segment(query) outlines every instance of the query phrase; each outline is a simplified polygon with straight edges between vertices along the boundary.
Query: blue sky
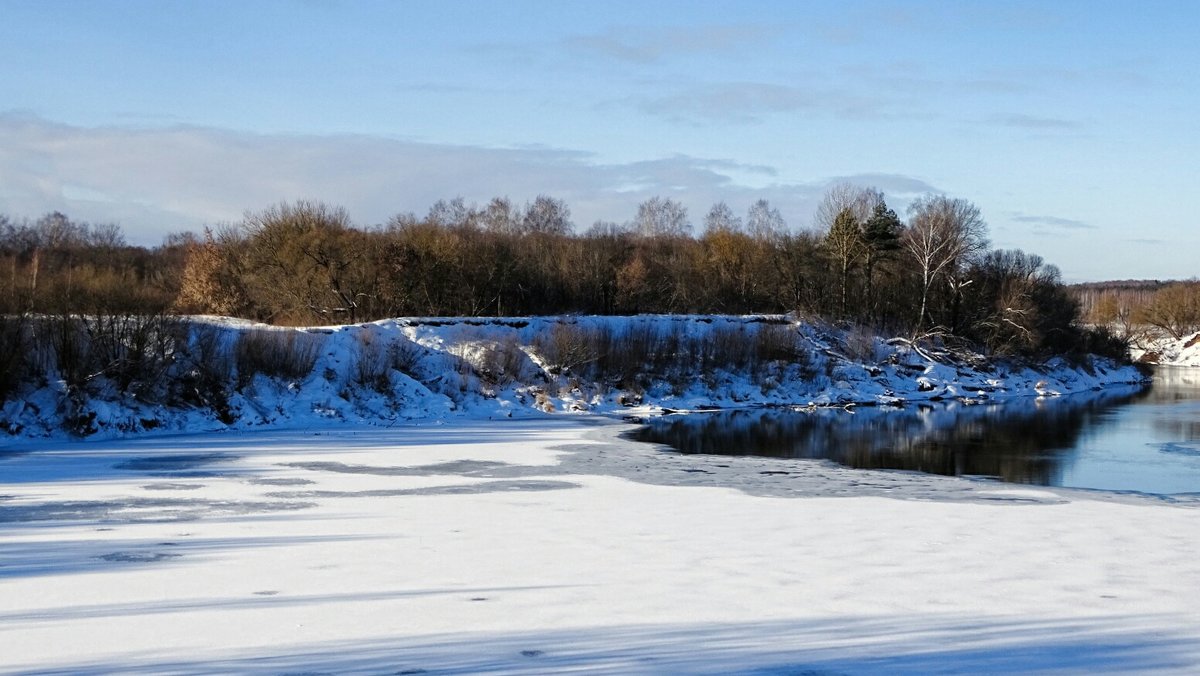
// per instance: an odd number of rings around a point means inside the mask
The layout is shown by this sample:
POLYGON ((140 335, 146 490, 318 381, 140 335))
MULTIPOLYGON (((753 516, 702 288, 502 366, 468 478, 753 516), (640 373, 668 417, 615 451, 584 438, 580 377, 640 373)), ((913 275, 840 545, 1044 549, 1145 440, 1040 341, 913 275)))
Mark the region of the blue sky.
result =
POLYGON ((68 2, 0 0, 0 212, 25 218, 56 209, 82 220, 120 222, 134 242, 156 244, 165 233, 230 221, 284 199, 318 199, 346 206, 359 224, 381 223, 400 211, 423 213, 436 198, 460 196, 479 203, 501 194, 523 203, 543 192, 567 200, 578 225, 631 219, 640 201, 656 193, 682 200, 697 224, 713 201, 723 199, 738 212, 760 197, 773 201, 793 228, 809 227, 814 204, 832 183, 847 180, 881 188, 899 211, 916 195, 934 190, 973 201, 984 211, 995 247, 1021 247, 1059 265, 1068 280, 1193 277, 1199 273, 1195 158, 1200 157, 1200 52, 1195 39, 1200 5, 1190 2, 891 2, 723 3, 215 1, 68 2))

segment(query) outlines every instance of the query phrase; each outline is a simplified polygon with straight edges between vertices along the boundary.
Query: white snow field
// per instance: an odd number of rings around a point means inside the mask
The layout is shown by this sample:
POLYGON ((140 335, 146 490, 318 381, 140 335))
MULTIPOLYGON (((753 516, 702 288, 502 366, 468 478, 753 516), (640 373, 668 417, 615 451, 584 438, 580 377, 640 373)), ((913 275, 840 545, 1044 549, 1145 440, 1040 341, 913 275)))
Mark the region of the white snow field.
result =
POLYGON ((1029 487, 902 473, 852 471, 816 461, 677 456, 615 437, 630 426, 598 417, 561 416, 495 421, 466 418, 371 427, 350 425, 151 437, 83 443, 43 439, 0 454, 0 671, 15 673, 503 674, 508 673, 1196 673, 1200 672, 1200 511, 1195 502, 1029 487), (764 466, 791 472, 763 474, 764 466))

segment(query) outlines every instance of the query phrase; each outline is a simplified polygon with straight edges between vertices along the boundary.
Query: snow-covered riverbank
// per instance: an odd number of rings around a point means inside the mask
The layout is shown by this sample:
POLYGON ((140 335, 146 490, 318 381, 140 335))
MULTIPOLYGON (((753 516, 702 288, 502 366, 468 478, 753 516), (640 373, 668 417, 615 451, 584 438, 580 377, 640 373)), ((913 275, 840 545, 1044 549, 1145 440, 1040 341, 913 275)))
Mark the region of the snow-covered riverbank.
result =
POLYGON ((88 443, 37 442, 0 458, 0 669, 21 673, 541 673, 579 669, 618 673, 1196 672, 1200 667, 1200 511, 1193 505, 898 473, 857 472, 810 461, 723 458, 725 477, 704 476, 708 486, 672 485, 708 459, 658 455, 614 437, 627 426, 601 419, 564 416, 525 420, 406 423, 389 428, 329 425, 304 431, 239 432, 88 443), (786 465, 791 475, 763 474, 761 464, 786 465))
POLYGON ((1200 333, 1192 333, 1177 340, 1159 329, 1148 329, 1131 339, 1131 355, 1134 360, 1158 365, 1171 366, 1200 367, 1200 333))
POLYGON ((895 404, 931 400, 991 400, 1064 394, 1143 380, 1136 368, 1093 357, 1072 363, 1060 358, 1037 364, 947 350, 935 343, 918 343, 779 316, 704 316, 677 316, 396 319, 351 326, 283 329, 223 318, 191 318, 180 329, 181 341, 157 368, 165 374, 157 385, 141 383, 121 393, 101 374, 72 389, 53 374, 30 378, 0 409, 0 428, 13 437, 32 438, 74 435, 107 438, 146 433, 322 426, 332 421, 359 424, 392 425, 414 420, 489 419, 571 412, 610 414, 620 411, 645 415, 664 411, 773 405, 809 406, 895 404))

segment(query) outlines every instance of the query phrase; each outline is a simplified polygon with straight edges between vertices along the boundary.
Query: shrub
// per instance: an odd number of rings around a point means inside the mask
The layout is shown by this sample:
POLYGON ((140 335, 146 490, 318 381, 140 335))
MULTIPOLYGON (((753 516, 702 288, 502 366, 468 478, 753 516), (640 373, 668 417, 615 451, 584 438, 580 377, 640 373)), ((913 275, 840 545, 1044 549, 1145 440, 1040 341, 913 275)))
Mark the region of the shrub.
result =
POLYGON ((425 352, 423 348, 415 342, 405 339, 400 339, 389 344, 387 353, 390 367, 395 370, 415 378, 418 373, 418 366, 425 352))
POLYGON ((483 343, 474 353, 470 361, 480 378, 488 383, 501 386, 510 384, 519 379, 527 358, 514 335, 501 340, 483 343))
POLYGON ((876 338, 874 332, 864 326, 856 326, 846 331, 842 340, 845 356, 852 361, 865 364, 876 362, 876 338))
POLYGON ((206 407, 214 411, 222 422, 231 423, 234 418, 229 406, 228 391, 234 372, 234 362, 228 342, 228 332, 214 326, 201 324, 192 327, 188 348, 188 356, 178 381, 177 398, 187 404, 206 407))
POLYGON ((356 345, 356 358, 354 366, 354 380, 358 385, 374 389, 381 393, 386 393, 391 387, 389 372, 391 368, 392 356, 389 349, 391 346, 385 347, 380 339, 368 332, 363 332, 358 334, 356 345))
POLYGON ((30 356, 28 352, 28 318, 24 315, 0 315, 0 403, 6 402, 30 371, 30 356))
POLYGON ((1078 351, 1110 358, 1120 362, 1129 362, 1129 345, 1128 340, 1121 337, 1107 327, 1101 326, 1084 328, 1081 332, 1078 351))
POLYGON ((87 334, 89 367, 97 375, 102 374, 110 379, 121 392, 131 391, 143 397, 149 396, 159 390, 179 348, 187 343, 181 327, 174 317, 162 312, 151 313, 115 312, 85 316, 80 319, 87 334))
POLYGON ((765 324, 760 326, 756 336, 754 348, 756 357, 760 363, 778 361, 789 363, 808 364, 811 356, 800 346, 796 329, 791 324, 765 324))
POLYGON ((234 350, 239 380, 244 384, 258 374, 294 381, 307 377, 313 370, 319 351, 324 343, 323 336, 299 331, 262 329, 254 329, 243 332, 239 337, 234 350))
POLYGON ((608 328, 596 330, 595 334, 598 356, 594 373, 595 378, 618 386, 623 389, 633 389, 645 386, 645 370, 654 368, 652 360, 658 348, 658 337, 653 326, 648 323, 641 323, 631 327, 626 334, 618 336, 608 328))
POLYGON ((551 374, 570 373, 584 370, 600 358, 600 342, 597 332, 584 330, 577 325, 559 322, 555 324, 547 334, 538 334, 532 343, 551 374))
POLYGON ((719 327, 714 329, 707 335, 694 340, 693 352, 700 357, 697 361, 700 369, 721 368, 732 370, 741 370, 747 368, 754 359, 754 346, 745 326, 740 325, 735 327, 719 327))
POLYGON ((49 351, 53 361, 52 366, 48 364, 47 373, 54 370, 70 389, 82 387, 93 375, 90 343, 86 337, 86 328, 81 318, 66 314, 50 315, 39 323, 39 340, 50 347, 49 351))

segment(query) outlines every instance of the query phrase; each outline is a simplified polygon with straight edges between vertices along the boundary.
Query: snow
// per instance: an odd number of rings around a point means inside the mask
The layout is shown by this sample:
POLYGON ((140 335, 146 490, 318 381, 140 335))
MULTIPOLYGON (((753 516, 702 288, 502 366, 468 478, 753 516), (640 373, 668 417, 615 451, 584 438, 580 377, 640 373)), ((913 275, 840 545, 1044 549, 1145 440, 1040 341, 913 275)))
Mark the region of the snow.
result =
POLYGON ((1175 339, 1163 332, 1149 331, 1135 339, 1131 348, 1131 356, 1136 360, 1166 366, 1176 366, 1193 367, 1200 366, 1200 332, 1187 335, 1180 339, 1175 339))
POLYGON ((192 331, 210 326, 228 347, 246 330, 299 331, 322 343, 312 373, 296 380, 230 377, 228 420, 209 410, 97 392, 77 401, 55 380, 29 386, 0 410, 0 426, 9 432, 0 460, 0 673, 539 673, 578 670, 614 673, 855 673, 1160 671, 1186 673, 1200 669, 1200 500, 1025 487, 904 472, 866 472, 810 460, 675 455, 623 439, 620 417, 716 407, 781 406, 888 406, 923 401, 1036 400, 1142 380, 1137 370, 1102 360, 1032 364, 980 358, 783 317, 647 316, 392 320, 349 326, 278 329, 220 317, 192 317, 192 331), (809 355, 805 363, 770 362, 741 370, 675 364, 628 390, 552 368, 537 341, 559 325, 620 336, 642 331, 701 342, 718 330, 751 333, 784 326, 809 355), (386 370, 383 388, 355 383, 358 360, 371 349, 400 350, 402 364, 386 370), (87 443, 72 439, 65 429, 70 407, 93 422, 87 443))
POLYGON ((992 400, 1059 395, 1143 380, 1138 370, 1094 357, 1073 365, 1061 359, 1035 364, 942 351, 935 346, 920 346, 784 316, 645 315, 632 317, 402 318, 357 325, 295 329, 263 326, 237 319, 203 316, 190 318, 193 343, 202 328, 219 331, 227 352, 243 332, 258 331, 300 335, 321 345, 310 374, 298 380, 230 375, 225 385, 230 420, 223 421, 212 408, 165 404, 151 397, 116 396, 99 385, 92 396, 69 395, 62 381, 28 386, 0 410, 0 428, 19 438, 65 438, 71 420, 88 420, 86 436, 98 439, 138 435, 236 429, 323 426, 332 421, 354 425, 393 425, 415 420, 494 419, 571 412, 644 415, 718 407, 885 405, 926 400, 992 400), (667 336, 681 344, 670 356, 686 355, 668 366, 645 365, 641 386, 625 390, 610 381, 590 381, 582 374, 550 368, 538 343, 558 327, 622 337, 633 335, 667 336), (747 336, 746 345, 768 328, 784 329, 805 356, 803 362, 769 361, 742 368, 715 367, 686 356, 688 345, 702 344, 722 332, 747 336), (355 378, 358 362, 368 353, 389 354, 392 349, 404 355, 402 368, 385 368, 383 389, 360 384, 355 378))
POLYGON ((595 414, 492 420, 463 416, 371 427, 328 420, 305 429, 222 432, 76 443, 54 440, 21 443, 0 457, 0 667, 5 673, 538 673, 570 671, 609 673, 962 673, 1196 672, 1200 667, 1200 507, 1137 496, 1025 487, 907 473, 852 471, 816 461, 666 455, 616 436, 630 426, 595 414), (689 472, 721 463, 723 476, 689 472), (788 476, 761 473, 768 463, 788 476))

